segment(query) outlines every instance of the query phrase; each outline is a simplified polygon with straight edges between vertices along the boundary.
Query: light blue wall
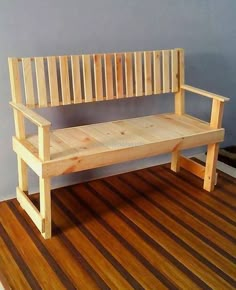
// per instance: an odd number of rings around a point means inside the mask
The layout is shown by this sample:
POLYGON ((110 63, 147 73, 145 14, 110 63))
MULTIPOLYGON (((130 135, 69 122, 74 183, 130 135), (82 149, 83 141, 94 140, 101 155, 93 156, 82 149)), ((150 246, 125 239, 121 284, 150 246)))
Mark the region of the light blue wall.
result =
MULTIPOLYGON (((211 91, 231 97, 231 102, 225 107, 224 125, 226 129, 226 141, 224 145, 236 144, 236 15, 236 0, 230 0, 131 0, 88 0, 84 1, 72 0, 65 1, 61 0, 35 1, 29 0, 0 0, 0 143, 0 200, 14 196, 17 177, 16 159, 11 147, 11 137, 14 133, 12 113, 8 105, 10 93, 7 59, 8 56, 32 56, 74 54, 101 52, 163 49, 167 48, 182 47, 186 49, 186 82, 211 91)), ((101 103, 95 107, 93 104, 87 105, 82 105, 78 108, 65 107, 44 113, 54 121, 55 126, 82 123, 140 115, 147 113, 153 113, 172 109, 171 96, 136 99, 120 102, 101 103)), ((166 160, 165 156, 97 170, 55 179, 53 185, 57 186, 133 168, 137 168, 166 160)), ((208 118, 210 102, 192 95, 187 95, 188 111, 204 118, 208 118)), ((37 179, 33 177, 32 187, 34 191, 37 187, 37 179)))

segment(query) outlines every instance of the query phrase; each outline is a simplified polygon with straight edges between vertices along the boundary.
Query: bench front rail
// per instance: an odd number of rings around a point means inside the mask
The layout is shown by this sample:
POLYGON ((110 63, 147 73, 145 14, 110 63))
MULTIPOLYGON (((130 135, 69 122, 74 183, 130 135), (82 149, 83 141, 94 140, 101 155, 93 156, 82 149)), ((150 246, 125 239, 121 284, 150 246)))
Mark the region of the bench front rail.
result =
POLYGON ((16 134, 13 138, 13 148, 17 155, 19 184, 17 188, 17 199, 46 239, 51 237, 51 177, 113 164, 157 155, 172 152, 171 169, 177 172, 183 167, 204 180, 203 186, 206 191, 213 191, 216 183, 216 164, 220 142, 224 141, 224 131, 222 124, 224 102, 229 100, 228 98, 186 85, 184 81, 184 49, 173 49, 171 50, 71 56, 23 58, 9 58, 9 64, 12 95, 12 102, 10 103, 13 108, 16 134), (37 113, 32 109, 72 104, 153 95, 165 93, 174 93, 175 99, 175 111, 171 113, 161 114, 75 127, 52 130, 51 123, 37 113), (204 96, 212 99, 211 119, 208 123, 185 113, 185 91, 204 96), (40 211, 35 207, 28 196, 28 178, 27 169, 28 165, 39 177, 40 211), (206 166, 201 165, 181 155, 181 150, 196 147, 208 144, 206 166), (37 125, 38 135, 27 135, 24 122, 25 118, 37 125))

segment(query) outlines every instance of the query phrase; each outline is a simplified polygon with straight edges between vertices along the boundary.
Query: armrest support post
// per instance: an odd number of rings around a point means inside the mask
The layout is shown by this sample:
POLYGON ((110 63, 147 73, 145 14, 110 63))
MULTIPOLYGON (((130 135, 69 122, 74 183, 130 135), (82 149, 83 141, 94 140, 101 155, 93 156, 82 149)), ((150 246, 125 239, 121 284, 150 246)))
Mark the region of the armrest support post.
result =
POLYGON ((49 126, 44 126, 46 127, 38 127, 38 133, 39 151, 39 157, 42 161, 46 161, 50 160, 50 133, 49 126))
POLYGON ((211 115, 210 126, 213 128, 217 128, 215 129, 221 128, 222 124, 223 115, 224 103, 216 99, 213 99, 212 104, 212 108, 211 115))

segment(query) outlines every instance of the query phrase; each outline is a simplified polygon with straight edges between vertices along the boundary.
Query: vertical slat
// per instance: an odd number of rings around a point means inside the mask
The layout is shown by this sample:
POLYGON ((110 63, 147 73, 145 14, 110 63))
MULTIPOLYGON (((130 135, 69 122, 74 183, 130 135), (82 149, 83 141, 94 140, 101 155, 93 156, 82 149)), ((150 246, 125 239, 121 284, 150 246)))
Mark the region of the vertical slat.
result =
POLYGON ((180 115, 184 114, 185 110, 185 93, 183 89, 181 89, 181 87, 184 83, 185 81, 184 70, 184 51, 185 50, 181 49, 176 50, 178 51, 178 91, 175 95, 175 113, 179 115, 180 115))
POLYGON ((93 56, 94 64, 94 69, 95 87, 95 92, 96 100, 103 100, 103 95, 104 97, 103 90, 103 86, 102 69, 102 55, 98 55, 94 54, 93 56))
POLYGON ((48 70, 49 82, 50 98, 51 104, 52 106, 56 106, 59 105, 59 94, 58 85, 57 72, 56 61, 56 57, 54 56, 50 57, 47 57, 48 70))
POLYGON ((21 85, 20 81, 19 64, 18 59, 16 58, 8 58, 9 70, 11 87, 12 99, 13 102, 18 103, 22 103, 21 85))
POLYGON ((154 64, 154 94, 160 94, 161 92, 161 68, 160 55, 160 51, 155 51, 153 52, 154 64))
POLYGON ((66 56, 61 56, 59 57, 60 69, 61 83, 62 97, 62 101, 63 105, 72 103, 71 102, 70 87, 69 75, 68 66, 68 57, 66 56))
POLYGON ((123 69, 122 58, 122 54, 115 53, 115 68, 116 86, 116 94, 117 98, 121 98, 124 97, 124 93, 123 78, 123 69))
POLYGON ((43 57, 36 57, 35 60, 36 79, 37 83, 38 99, 39 108, 40 107, 46 107, 47 105, 47 98, 46 85, 45 72, 44 65, 44 61, 43 57))
POLYGON ((106 94, 106 99, 113 99, 114 97, 113 77, 113 72, 112 59, 112 55, 110 54, 106 54, 104 55, 105 67, 105 76, 106 94))
POLYGON ((71 61, 72 77, 73 91, 73 95, 74 103, 81 103, 82 101, 81 83, 80 68, 80 57, 78 56, 71 56, 71 61))
POLYGON ((172 87, 172 92, 177 92, 178 90, 178 50, 174 49, 176 50, 171 50, 171 71, 172 87))
POLYGON ((143 87, 142 70, 142 52, 135 52, 135 84, 136 96, 142 96, 143 94, 143 87))
POLYGON ((144 54, 144 70, 145 88, 145 94, 148 95, 152 94, 152 65, 151 52, 147 51, 145 51, 144 54))
POLYGON ((26 104, 32 106, 34 106, 35 105, 34 90, 32 72, 31 59, 29 58, 23 58, 22 60, 22 64, 24 80, 25 94, 26 100, 26 104))
POLYGON ((132 57, 132 53, 125 53, 125 73, 126 91, 126 95, 127 97, 134 96, 133 83, 133 68, 132 57))
POLYGON ((163 50, 162 53, 162 62, 163 76, 162 81, 163 79, 163 93, 167 93, 170 92, 170 59, 169 50, 163 50))
POLYGON ((91 102, 93 99, 92 88, 92 84, 91 67, 91 60, 90 55, 83 55, 82 60, 83 58, 83 68, 84 86, 85 98, 85 102, 91 102))

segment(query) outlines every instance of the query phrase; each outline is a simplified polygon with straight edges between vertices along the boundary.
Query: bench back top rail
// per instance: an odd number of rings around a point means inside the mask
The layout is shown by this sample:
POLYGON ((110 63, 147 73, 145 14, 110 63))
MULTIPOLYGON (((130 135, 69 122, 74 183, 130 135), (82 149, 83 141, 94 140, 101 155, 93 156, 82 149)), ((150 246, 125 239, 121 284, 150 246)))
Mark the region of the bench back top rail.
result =
POLYGON ((9 68, 13 103, 20 103, 32 108, 54 106, 115 99, 137 96, 144 96, 156 94, 175 92, 179 91, 180 84, 179 77, 182 70, 183 49, 173 49, 169 50, 128 52, 100 54, 61 56, 38 57, 22 58, 9 58, 9 68))

